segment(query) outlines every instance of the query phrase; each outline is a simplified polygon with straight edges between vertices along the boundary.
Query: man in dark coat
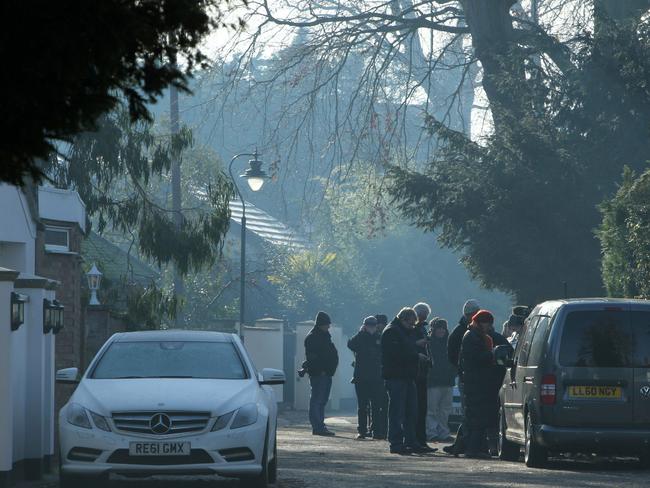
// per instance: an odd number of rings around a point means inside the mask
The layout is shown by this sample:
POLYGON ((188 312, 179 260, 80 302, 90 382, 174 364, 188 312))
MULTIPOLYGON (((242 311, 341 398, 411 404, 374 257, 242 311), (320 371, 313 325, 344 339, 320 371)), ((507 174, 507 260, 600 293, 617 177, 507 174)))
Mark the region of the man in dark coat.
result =
POLYGON ((463 426, 465 430, 465 456, 471 458, 490 458, 485 449, 486 432, 491 423, 491 413, 494 409, 494 381, 495 375, 493 350, 494 344, 489 332, 494 322, 494 316, 487 310, 480 310, 473 317, 468 330, 462 339, 460 361, 464 384, 465 408, 465 417, 463 426))
MULTIPOLYGON (((478 302, 474 299, 468 299, 463 306, 463 314, 460 319, 458 324, 449 336, 447 346, 448 356, 450 363, 456 367, 458 374, 458 386, 461 398, 461 411, 463 416, 465 410, 463 389, 464 387, 462 373, 460 366, 460 352, 462 340, 467 331, 473 315, 480 310, 478 302)), ((445 446, 443 449, 446 453, 458 455, 464 452, 464 439, 463 441, 464 432, 462 422, 458 429, 455 442, 449 446, 445 446)))
POLYGON ((381 339, 382 361, 382 373, 389 398, 388 416, 389 420, 388 435, 391 453, 406 454, 413 452, 423 452, 423 448, 418 444, 415 434, 415 425, 417 413, 417 397, 415 384, 418 368, 418 364, 422 356, 418 351, 412 336, 412 330, 416 322, 416 314, 412 308, 403 308, 383 332, 381 339))
POLYGON ((377 321, 375 317, 371 316, 365 318, 360 331, 348 341, 348 347, 355 355, 353 380, 358 404, 358 439, 369 437, 379 437, 385 430, 374 422, 381 422, 380 408, 382 401, 382 392, 384 388, 381 375, 381 351, 377 329, 377 321))
MULTIPOLYGON (((385 387, 382 383, 382 387, 378 393, 378 416, 373 419, 373 439, 384 440, 387 438, 388 422, 388 395, 385 387)), ((381 336, 388 323, 388 317, 384 314, 377 314, 375 317, 377 321, 377 344, 380 350, 380 356, 381 354, 381 336)))
MULTIPOLYGON (((427 379, 428 371, 431 365, 430 360, 424 360, 419 362, 418 373, 416 379, 416 384, 417 404, 418 410, 416 424, 416 437, 420 445, 426 448, 430 447, 426 444, 427 438, 426 426, 427 410, 427 400, 428 394, 427 379)), ((415 304, 413 308, 417 316, 417 321, 413 330, 413 335, 420 354, 428 356, 427 348, 428 340, 428 326, 427 319, 431 311, 429 305, 423 302, 415 304)))
POLYGON ((315 324, 304 341, 306 361, 306 368, 310 378, 311 392, 309 410, 309 419, 312 426, 312 433, 316 435, 331 436, 336 435, 327 429, 324 422, 325 414, 325 406, 328 401, 332 383, 332 378, 338 366, 338 354, 329 334, 329 329, 331 322, 329 315, 321 311, 316 316, 315 324))

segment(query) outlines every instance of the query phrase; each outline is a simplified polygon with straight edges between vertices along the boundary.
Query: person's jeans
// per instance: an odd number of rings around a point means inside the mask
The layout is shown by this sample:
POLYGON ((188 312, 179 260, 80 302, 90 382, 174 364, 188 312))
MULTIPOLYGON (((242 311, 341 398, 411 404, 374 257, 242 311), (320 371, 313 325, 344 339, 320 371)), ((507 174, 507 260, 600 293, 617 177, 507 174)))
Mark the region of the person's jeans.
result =
POLYGON ((332 377, 327 375, 320 375, 318 376, 310 376, 310 382, 311 390, 309 410, 309 419, 314 433, 318 432, 322 432, 326 430, 324 422, 325 416, 325 407, 329 399, 332 382, 332 377))
POLYGON ((427 440, 426 426, 428 394, 427 389, 427 377, 416 380, 417 409, 416 428, 416 437, 420 445, 425 445, 427 440))
POLYGON ((416 388, 414 380, 394 379, 389 379, 385 383, 389 398, 388 415, 388 438, 391 448, 399 447, 403 446, 414 447, 418 445, 415 434, 415 428, 417 413, 417 397, 416 388))
POLYGON ((453 395, 453 387, 428 387, 428 394, 427 431, 427 440, 437 439, 442 440, 450 437, 450 431, 448 427, 448 419, 452 409, 453 395))

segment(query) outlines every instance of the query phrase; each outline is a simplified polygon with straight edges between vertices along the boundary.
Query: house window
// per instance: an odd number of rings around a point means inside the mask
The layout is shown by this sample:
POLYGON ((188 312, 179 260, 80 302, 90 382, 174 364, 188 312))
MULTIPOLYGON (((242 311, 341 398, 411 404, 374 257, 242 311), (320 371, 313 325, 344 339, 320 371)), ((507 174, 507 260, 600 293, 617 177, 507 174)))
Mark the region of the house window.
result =
POLYGON ((46 226, 45 231, 45 248, 47 251, 62 252, 69 252, 69 229, 66 228, 46 226))

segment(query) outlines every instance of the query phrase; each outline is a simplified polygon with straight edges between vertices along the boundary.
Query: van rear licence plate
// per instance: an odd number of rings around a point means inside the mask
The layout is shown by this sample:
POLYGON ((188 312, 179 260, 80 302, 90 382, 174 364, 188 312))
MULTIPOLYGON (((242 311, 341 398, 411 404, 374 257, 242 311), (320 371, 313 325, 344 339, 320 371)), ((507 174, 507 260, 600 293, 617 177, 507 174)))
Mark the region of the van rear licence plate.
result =
POLYGON ((622 399, 622 391, 621 387, 607 386, 579 386, 569 386, 569 398, 606 399, 622 399))
POLYGON ((129 456, 190 456, 191 447, 189 442, 131 442, 129 446, 129 456))

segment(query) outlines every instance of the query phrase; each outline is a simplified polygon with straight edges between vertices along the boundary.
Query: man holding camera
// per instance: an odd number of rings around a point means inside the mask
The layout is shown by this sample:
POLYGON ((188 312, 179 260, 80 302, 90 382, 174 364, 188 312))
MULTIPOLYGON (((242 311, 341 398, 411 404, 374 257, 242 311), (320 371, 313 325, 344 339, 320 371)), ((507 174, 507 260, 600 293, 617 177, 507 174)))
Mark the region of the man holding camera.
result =
POLYGON ((328 430, 324 424, 325 412, 325 406, 328 402, 332 383, 332 378, 338 366, 338 353, 331 339, 329 331, 331 320, 327 313, 321 311, 316 315, 315 325, 308 334, 304 342, 305 348, 306 363, 305 368, 309 374, 311 390, 309 410, 309 419, 312 426, 312 435, 335 436, 334 432, 328 430))

